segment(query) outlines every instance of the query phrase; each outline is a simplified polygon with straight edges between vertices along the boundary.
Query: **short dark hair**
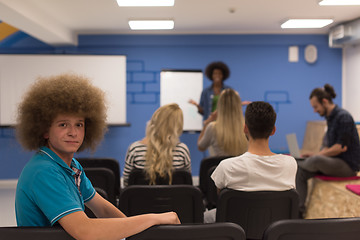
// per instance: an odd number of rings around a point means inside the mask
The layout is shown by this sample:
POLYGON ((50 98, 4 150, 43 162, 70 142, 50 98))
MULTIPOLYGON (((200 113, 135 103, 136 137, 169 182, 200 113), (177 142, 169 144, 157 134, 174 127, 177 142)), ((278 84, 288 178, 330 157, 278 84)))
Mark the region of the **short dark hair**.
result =
POLYGON ((330 84, 326 84, 325 83, 324 88, 315 88, 311 93, 309 99, 316 97, 319 102, 321 103, 323 99, 327 99, 330 103, 333 103, 332 99, 336 97, 336 94, 334 88, 330 84))
POLYGON ((274 128, 276 120, 276 113, 273 108, 269 103, 261 101, 256 101, 249 104, 246 109, 245 114, 245 123, 247 126, 250 134, 253 139, 268 139, 271 134, 274 128))
POLYGON ((208 65, 207 66, 205 70, 205 74, 212 82, 213 80, 212 78, 213 72, 216 68, 217 69, 221 70, 223 75, 223 80, 221 81, 225 81, 230 75, 230 71, 227 65, 224 63, 220 61, 216 62, 213 62, 208 65))

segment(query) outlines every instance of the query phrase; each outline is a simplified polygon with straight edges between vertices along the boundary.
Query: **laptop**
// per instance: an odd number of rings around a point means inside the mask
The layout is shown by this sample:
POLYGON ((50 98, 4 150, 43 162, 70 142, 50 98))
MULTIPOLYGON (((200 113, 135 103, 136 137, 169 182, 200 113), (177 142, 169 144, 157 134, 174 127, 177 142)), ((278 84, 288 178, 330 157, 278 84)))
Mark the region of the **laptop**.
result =
POLYGON ((292 134, 287 134, 286 137, 287 142, 290 154, 292 156, 297 160, 302 160, 306 159, 302 157, 301 154, 298 144, 296 134, 294 133, 290 133, 292 134))

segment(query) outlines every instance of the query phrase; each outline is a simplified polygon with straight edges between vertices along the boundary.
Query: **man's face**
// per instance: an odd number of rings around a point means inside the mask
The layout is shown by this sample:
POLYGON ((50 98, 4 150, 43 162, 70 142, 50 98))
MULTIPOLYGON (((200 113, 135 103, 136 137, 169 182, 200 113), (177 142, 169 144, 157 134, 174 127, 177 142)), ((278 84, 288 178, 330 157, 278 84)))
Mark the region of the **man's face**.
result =
POLYGON ((48 140, 48 144, 50 149, 54 151, 59 157, 64 158, 68 157, 72 158, 73 154, 79 149, 83 142, 85 133, 85 121, 84 117, 77 116, 64 114, 59 114, 53 121, 48 131, 44 134, 44 138, 48 140))
POLYGON ((315 96, 310 99, 310 103, 314 111, 315 112, 319 114, 319 115, 323 117, 326 116, 327 112, 327 111, 323 104, 319 102, 318 98, 315 96))

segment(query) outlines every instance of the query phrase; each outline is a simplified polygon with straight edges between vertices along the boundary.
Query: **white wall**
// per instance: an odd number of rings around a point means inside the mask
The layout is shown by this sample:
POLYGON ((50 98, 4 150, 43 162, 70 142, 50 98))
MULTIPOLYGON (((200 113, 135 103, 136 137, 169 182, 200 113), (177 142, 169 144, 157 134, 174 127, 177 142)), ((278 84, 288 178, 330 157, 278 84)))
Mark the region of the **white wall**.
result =
POLYGON ((355 46, 346 46, 343 51, 343 66, 342 95, 342 106, 351 113, 355 121, 356 122, 360 122, 360 44, 355 46))
POLYGON ((15 205, 15 196, 17 180, 13 179, 15 180, 0 180, 0 227, 12 226, 16 226, 15 205))

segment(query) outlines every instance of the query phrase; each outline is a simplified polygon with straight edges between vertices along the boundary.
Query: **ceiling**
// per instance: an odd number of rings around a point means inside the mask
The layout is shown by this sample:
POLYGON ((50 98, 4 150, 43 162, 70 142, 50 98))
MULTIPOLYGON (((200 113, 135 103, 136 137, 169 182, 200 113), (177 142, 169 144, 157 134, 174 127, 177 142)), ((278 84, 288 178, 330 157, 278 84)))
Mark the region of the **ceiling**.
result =
POLYGON ((318 6, 318 0, 175 0, 175 7, 135 7, 119 8, 115 0, 0 0, 0 20, 9 24, 48 44, 55 45, 77 45, 77 34, 326 34, 331 27, 343 22, 355 19, 360 17, 360 6, 318 6), (129 19, 175 19, 175 29, 158 31, 131 31, 127 23, 129 19), (334 23, 322 29, 281 29, 280 25, 289 18, 334 18, 334 23))

